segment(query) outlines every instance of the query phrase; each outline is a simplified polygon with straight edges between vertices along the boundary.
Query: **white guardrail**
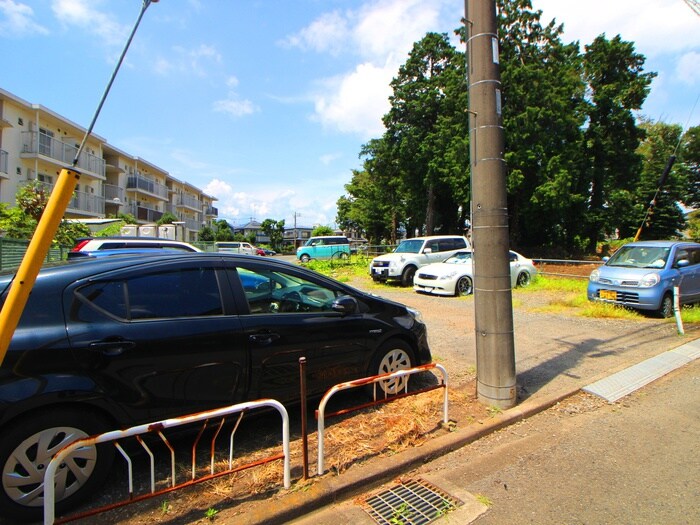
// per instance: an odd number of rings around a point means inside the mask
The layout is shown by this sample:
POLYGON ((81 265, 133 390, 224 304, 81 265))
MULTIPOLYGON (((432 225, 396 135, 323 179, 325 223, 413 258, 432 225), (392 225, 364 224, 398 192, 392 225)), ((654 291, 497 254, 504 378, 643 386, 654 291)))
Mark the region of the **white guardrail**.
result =
MULTIPOLYGON (((174 452, 161 430, 220 417, 253 409, 268 407, 275 408, 280 414, 282 418, 283 461, 284 477, 284 488, 289 489, 291 485, 290 472, 290 454, 289 417, 287 411, 281 403, 272 399, 261 399, 180 417, 135 426, 125 430, 112 431, 78 440, 60 450, 49 463, 44 476, 44 525, 53 525, 55 520, 55 487, 52 481, 55 477, 57 469, 67 456, 77 449, 114 441, 156 431, 171 451, 172 473, 172 486, 169 490, 176 488, 175 479, 174 452)), ((131 461, 118 443, 114 444, 127 461, 129 472, 129 493, 133 494, 132 466, 131 461)), ((232 472, 233 450, 233 438, 238 425, 237 423, 230 435, 229 462, 229 470, 224 473, 232 472)), ((151 496, 155 494, 153 475, 153 456, 143 442, 139 439, 149 455, 151 462, 151 496)), ((195 479, 195 467, 193 463, 192 478, 195 479)), ((280 456, 273 456, 269 460, 277 460, 280 456)), ((214 464, 212 459, 211 474, 213 475, 214 464)), ((192 482, 187 482, 181 486, 190 486, 192 482)), ((256 464, 263 463, 259 460, 256 464)), ((136 501, 132 498, 130 502, 136 501)))

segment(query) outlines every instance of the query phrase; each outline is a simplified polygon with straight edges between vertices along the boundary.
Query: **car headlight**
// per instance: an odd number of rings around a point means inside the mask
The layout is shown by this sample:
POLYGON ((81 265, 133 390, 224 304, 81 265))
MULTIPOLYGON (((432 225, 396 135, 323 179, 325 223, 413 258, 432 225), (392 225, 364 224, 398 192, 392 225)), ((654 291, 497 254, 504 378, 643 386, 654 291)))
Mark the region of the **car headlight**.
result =
POLYGON ((644 275, 640 281, 640 287, 652 287, 659 283, 661 279, 658 273, 649 273, 644 275))
POLYGON ((407 307, 406 306, 407 311, 409 314, 416 322, 423 323, 423 320, 421 312, 413 308, 407 307))
POLYGON ((454 278, 457 274, 457 271, 454 271, 440 277, 439 280, 446 280, 454 278))
POLYGON ((592 282, 598 282, 600 273, 601 272, 597 269, 592 271, 589 277, 589 280, 592 282))

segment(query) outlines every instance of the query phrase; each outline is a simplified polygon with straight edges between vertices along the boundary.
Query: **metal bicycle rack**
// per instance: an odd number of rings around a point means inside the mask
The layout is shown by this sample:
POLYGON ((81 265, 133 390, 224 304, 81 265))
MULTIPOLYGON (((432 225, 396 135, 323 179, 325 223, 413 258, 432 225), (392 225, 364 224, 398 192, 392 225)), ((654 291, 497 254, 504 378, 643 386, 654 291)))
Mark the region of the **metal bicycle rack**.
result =
POLYGON ((441 364, 431 363, 422 366, 355 380, 339 384, 330 388, 323 397, 316 412, 318 432, 318 451, 317 472, 319 476, 323 474, 325 469, 324 462, 324 444, 325 408, 330 398, 338 392, 377 383, 434 369, 439 370, 442 376, 442 382, 437 385, 409 392, 407 380, 403 393, 376 399, 376 386, 374 401, 354 407, 327 414, 328 417, 335 416, 403 398, 409 396, 420 394, 440 388, 444 388, 443 399, 443 423, 448 425, 448 375, 446 370, 441 364))
POLYGON ((71 516, 67 521, 93 515, 132 503, 167 493, 188 486, 277 460, 283 459, 284 479, 284 488, 289 489, 291 485, 290 474, 290 446, 288 413, 282 404, 272 399, 261 399, 180 417, 135 426, 125 430, 112 431, 78 440, 60 450, 49 463, 44 476, 44 525, 51 525, 55 523, 55 487, 52 481, 60 464, 74 451, 81 448, 94 446, 98 444, 112 442, 127 462, 129 482, 129 499, 91 510, 79 515, 71 516), (245 411, 263 407, 275 408, 280 414, 282 419, 282 430, 283 452, 254 462, 233 468, 233 438, 245 411), (191 479, 180 484, 176 484, 175 461, 175 450, 162 431, 166 429, 204 421, 203 425, 192 446, 192 464, 191 479), (149 457, 151 481, 151 492, 137 496, 133 496, 133 467, 131 459, 117 440, 133 436, 144 449, 149 457), (148 433, 157 434, 170 451, 171 467, 170 486, 164 489, 155 490, 154 455, 140 436, 148 433), (196 478, 196 448, 209 420, 215 418, 221 418, 210 444, 211 450, 209 474, 196 478), (225 415, 240 413, 237 421, 229 436, 229 448, 228 469, 215 473, 214 455, 216 441, 225 422, 225 415))

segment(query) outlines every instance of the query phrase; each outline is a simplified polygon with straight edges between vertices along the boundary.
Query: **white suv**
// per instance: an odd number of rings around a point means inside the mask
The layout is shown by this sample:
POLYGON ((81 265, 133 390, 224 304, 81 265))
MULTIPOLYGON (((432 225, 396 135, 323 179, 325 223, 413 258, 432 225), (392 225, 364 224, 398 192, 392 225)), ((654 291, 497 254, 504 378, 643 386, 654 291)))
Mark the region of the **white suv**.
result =
POLYGON ((402 240, 393 253, 384 254, 373 259, 370 265, 370 275, 375 281, 400 280, 403 286, 409 286, 413 284, 413 279, 417 269, 428 264, 440 262, 452 255, 456 252, 470 247, 469 241, 463 236, 450 235, 421 237, 402 240))

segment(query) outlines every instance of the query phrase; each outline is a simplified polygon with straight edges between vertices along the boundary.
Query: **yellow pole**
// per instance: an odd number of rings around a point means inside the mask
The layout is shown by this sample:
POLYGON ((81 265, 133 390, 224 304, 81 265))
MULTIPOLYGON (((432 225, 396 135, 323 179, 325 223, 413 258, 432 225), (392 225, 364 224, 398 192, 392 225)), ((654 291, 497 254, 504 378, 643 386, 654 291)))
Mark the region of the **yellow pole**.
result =
POLYGON ((62 169, 38 225, 9 290, 6 300, 0 312, 0 365, 3 362, 11 340, 25 306, 30 293, 62 218, 80 177, 80 173, 70 169, 62 169))

